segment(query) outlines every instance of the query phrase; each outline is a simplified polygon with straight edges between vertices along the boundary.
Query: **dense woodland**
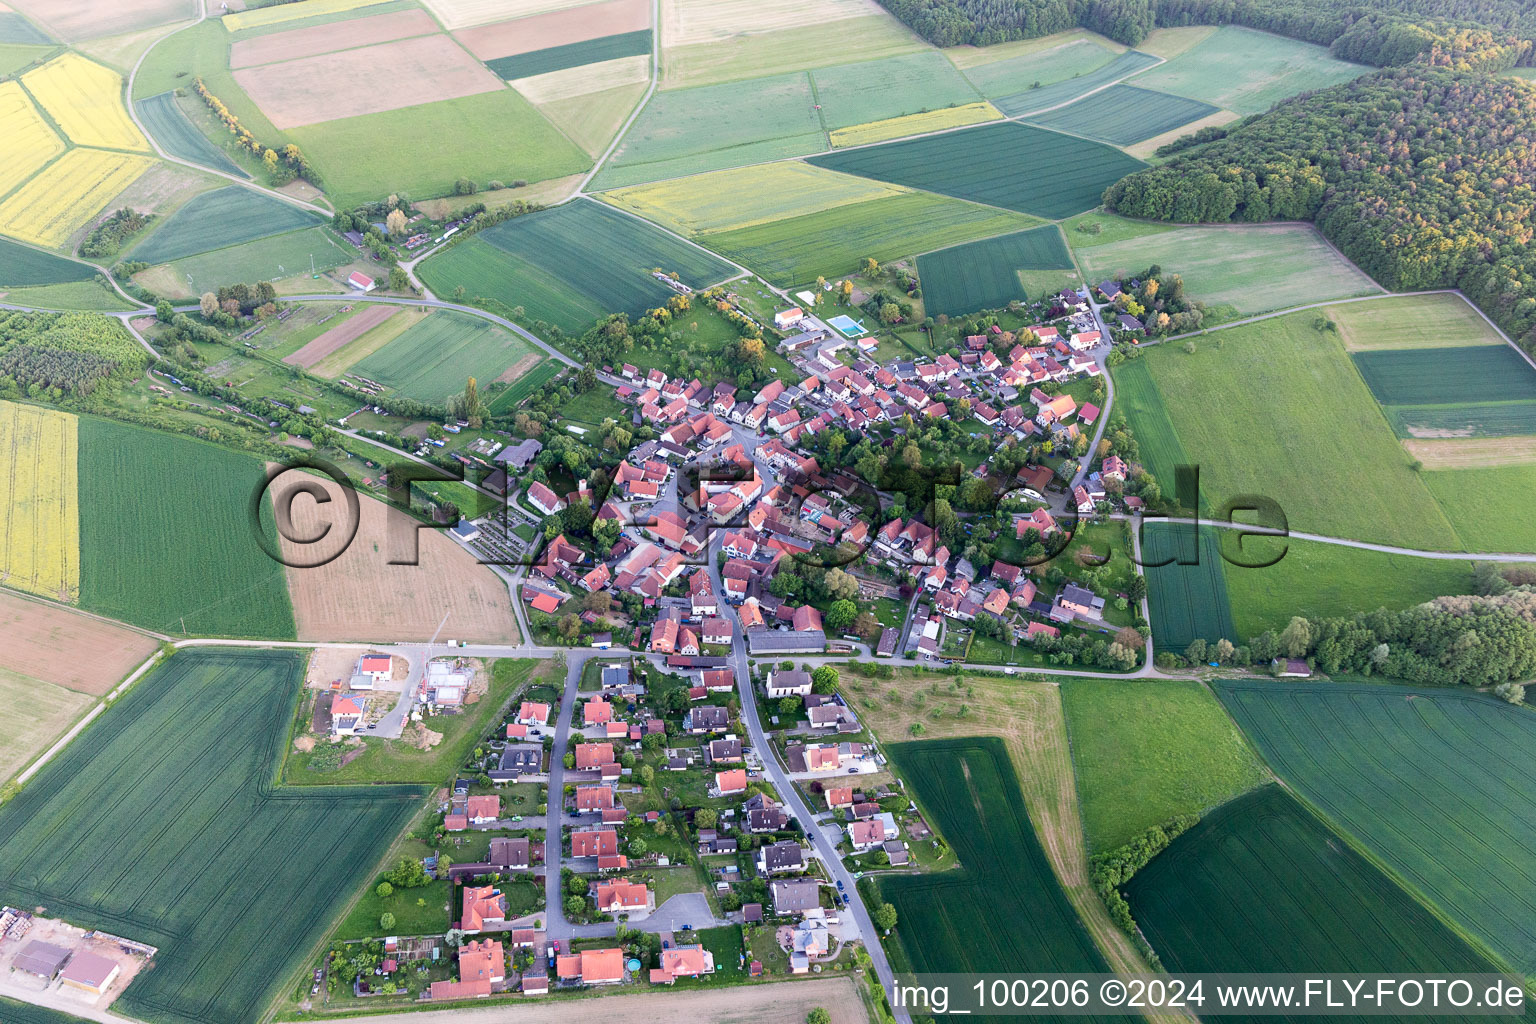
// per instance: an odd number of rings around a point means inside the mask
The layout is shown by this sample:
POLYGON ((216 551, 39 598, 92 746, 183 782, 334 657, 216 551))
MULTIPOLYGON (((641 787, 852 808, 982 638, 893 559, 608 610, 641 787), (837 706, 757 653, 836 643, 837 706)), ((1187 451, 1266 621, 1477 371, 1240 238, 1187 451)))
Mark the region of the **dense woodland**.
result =
POLYGON ((1235 24, 1269 31, 1323 45, 1331 45, 1341 58, 1388 67, 1421 58, 1438 65, 1500 67, 1531 62, 1531 40, 1536 37, 1536 7, 1519 0, 1378 0, 1367 5, 1349 0, 880 0, 895 15, 935 45, 988 45, 1011 40, 1033 38, 1077 27, 1086 28, 1133 47, 1155 28, 1203 24, 1235 24))
POLYGON ((122 325, 108 318, 85 313, 41 313, 0 311, 0 397, 29 397, 56 402, 89 396, 106 384, 140 372, 147 362, 146 355, 122 325))
POLYGON ((1394 291, 1457 286, 1527 349, 1536 352, 1536 255, 1530 251, 1536 202, 1536 88, 1519 79, 1420 67, 1377 73, 1340 86, 1291 100, 1164 164, 1124 178, 1105 191, 1106 206, 1128 216, 1185 222, 1220 221, 1314 220, 1325 235, 1373 278, 1394 291))

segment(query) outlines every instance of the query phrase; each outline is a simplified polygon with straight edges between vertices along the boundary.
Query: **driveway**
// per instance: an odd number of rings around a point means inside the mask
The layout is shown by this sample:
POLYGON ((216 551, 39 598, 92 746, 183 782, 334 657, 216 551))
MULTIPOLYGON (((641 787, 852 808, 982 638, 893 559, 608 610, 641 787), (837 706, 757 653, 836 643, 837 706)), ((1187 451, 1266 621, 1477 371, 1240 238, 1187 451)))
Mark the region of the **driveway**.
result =
POLYGON ((646 932, 657 933, 669 931, 682 932, 682 926, 686 924, 697 930, 730 924, 728 920, 715 918, 707 899, 702 893, 677 894, 668 899, 648 917, 632 926, 646 932))

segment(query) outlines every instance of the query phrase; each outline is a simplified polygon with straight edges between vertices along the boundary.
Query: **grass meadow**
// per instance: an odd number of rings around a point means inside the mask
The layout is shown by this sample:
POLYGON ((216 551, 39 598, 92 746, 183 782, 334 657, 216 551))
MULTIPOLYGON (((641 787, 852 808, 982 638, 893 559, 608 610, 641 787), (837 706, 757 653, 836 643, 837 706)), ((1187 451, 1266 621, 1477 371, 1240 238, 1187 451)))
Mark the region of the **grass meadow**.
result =
POLYGON ((1138 75, 1135 85, 1196 98, 1245 115, 1261 113, 1284 98, 1348 81, 1371 69, 1332 58, 1325 47, 1237 26, 1223 26, 1199 43, 1156 68, 1138 75))
POLYGON ((1175 972, 1468 972, 1492 969, 1488 961, 1362 855, 1338 837, 1279 786, 1266 786, 1220 807, 1178 839, 1122 887, 1137 923, 1168 969, 1175 972))
POLYGON ((1425 471, 1421 477, 1468 551, 1536 552, 1536 523, 1531 514, 1531 496, 1536 493, 1536 465, 1527 464, 1469 469, 1425 471))
POLYGON ((1157 58, 1135 50, 1129 50, 1093 70, 1051 83, 1044 83, 1038 88, 1031 87, 1036 78, 1028 78, 1028 83, 1015 92, 1004 94, 988 92, 995 105, 1011 118, 1045 111, 1067 104, 1092 91, 1121 81, 1159 63, 1157 58))
POLYGON ((154 969, 142 973, 117 1002, 119 1011, 138 1018, 181 1024, 246 1024, 257 1021, 348 903, 361 874, 374 864, 420 804, 425 789, 383 786, 303 792, 275 788, 273 782, 304 671, 297 651, 179 651, 135 686, 91 727, 87 740, 70 745, 0 812, 0 887, 12 901, 46 908, 53 915, 159 946, 154 969))
POLYGON ((232 185, 195 196, 163 222, 149 235, 132 248, 128 258, 151 264, 165 263, 212 250, 227 248, 244 242, 316 225, 317 217, 297 207, 238 185, 232 185))
MULTIPOLYGON (((165 633, 281 639, 294 639, 295 627, 283 566, 265 553, 255 539, 248 513, 251 497, 264 474, 261 463, 245 455, 192 439, 84 416, 78 423, 81 569, 80 605, 87 610, 165 633)), ((270 502, 264 503, 264 519, 270 522, 270 502)))
POLYGON ((1116 84, 1063 107, 1035 115, 1029 122, 1050 129, 1058 129, 1119 146, 1125 146, 1163 134, 1216 113, 1219 108, 1201 101, 1121 84, 1116 84))
POLYGON ((1487 695, 1400 686, 1232 681, 1215 684, 1219 696, 1278 776, 1398 875, 1413 890, 1526 975, 1536 969, 1536 877, 1522 868, 1536 852, 1536 781, 1526 769, 1536 748, 1536 715, 1487 695))
POLYGON ((1061 688, 1084 827, 1091 851, 1104 852, 1117 848, 1147 829, 1182 814, 1200 814, 1268 780, 1270 775, 1210 690, 1200 680, 1127 681, 1075 678, 1064 680, 1061 688))
POLYGON ((1143 166, 1141 162, 1098 143, 1015 123, 998 123, 932 136, 811 157, 814 165, 1054 219, 1070 216, 1097 205, 1106 186, 1143 166))
MULTIPOLYGON (((1040 87, 1080 77, 1084 74, 1095 71, 1114 60, 1116 54, 1093 39, 1075 39, 1047 49, 970 66, 962 63, 963 74, 987 97, 1010 96, 1029 91, 1038 83, 1040 87)), ((977 56, 989 53, 993 47, 977 50, 977 56)))
POLYGON ((790 8, 784 26, 773 31, 732 33, 723 38, 678 45, 670 32, 663 31, 662 86, 667 89, 754 78, 831 65, 871 61, 899 54, 926 50, 926 44, 902 24, 884 12, 840 19, 830 26, 813 18, 799 20, 790 8))
POLYGON ((1116 388, 1114 410, 1116 414, 1123 415, 1137 437, 1141 464, 1160 481, 1167 497, 1172 501, 1176 496, 1172 488, 1177 466, 1190 464, 1190 460, 1175 430, 1162 394, 1144 358, 1122 363, 1112 371, 1112 378, 1116 388))
POLYGON ((644 83, 631 83, 576 96, 539 102, 539 111, 591 156, 595 158, 604 152, 617 131, 633 110, 646 91, 644 83))
POLYGON ((938 51, 929 51, 861 63, 836 65, 811 71, 811 78, 823 126, 829 131, 902 116, 979 102, 983 98, 973 85, 938 51))
POLYGON ((1004 308, 1010 301, 1026 298, 1019 271, 1072 268, 1072 258, 1056 225, 1044 225, 1036 228, 927 253, 918 258, 917 267, 923 290, 925 311, 930 315, 944 314, 956 316, 984 309, 1004 308))
POLYGON ((1501 344, 1503 340, 1486 320, 1458 294, 1436 293, 1425 295, 1390 297, 1365 303, 1340 304, 1327 311, 1347 349, 1352 352, 1379 349, 1444 348, 1501 344))
POLYGON ((1180 653, 1196 638, 1212 643, 1224 637, 1237 645, 1241 640, 1233 621, 1215 529, 1151 522, 1144 525, 1142 551, 1153 637, 1158 650, 1180 653))
POLYGON ((427 315, 377 352, 355 364, 356 372, 392 387, 404 395, 425 402, 437 403, 464 389, 468 376, 487 385, 529 354, 544 355, 524 339, 477 316, 444 310, 427 315))

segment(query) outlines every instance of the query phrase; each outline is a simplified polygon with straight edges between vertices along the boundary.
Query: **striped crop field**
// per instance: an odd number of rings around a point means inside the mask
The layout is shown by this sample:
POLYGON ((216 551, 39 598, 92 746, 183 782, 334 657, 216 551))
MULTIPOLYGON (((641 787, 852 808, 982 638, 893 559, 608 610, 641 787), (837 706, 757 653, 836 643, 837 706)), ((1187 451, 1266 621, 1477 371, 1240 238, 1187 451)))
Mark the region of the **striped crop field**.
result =
POLYGON ((1520 353, 1505 344, 1470 347, 1358 351, 1350 355, 1378 402, 1384 406, 1411 405, 1437 405, 1524 400, 1536 395, 1536 372, 1520 353))
POLYGON ((70 603, 77 599, 80 585, 80 554, 77 475, 77 419, 71 414, 0 400, 0 584, 70 603))
POLYGON ((320 942, 364 878, 358 867, 374 865, 420 804, 425 789, 401 786, 278 788, 273 785, 303 679, 305 663, 298 652, 262 650, 180 651, 140 681, 91 727, 90 741, 71 744, 0 810, 0 889, 8 901, 159 947, 153 969, 142 972, 118 1000, 117 1009, 132 1017, 170 1024, 249 1024, 262 1018, 277 994, 289 990, 302 960, 320 942))
POLYGON ((319 222, 315 216, 293 205, 238 185, 231 185, 196 196, 165 220, 146 238, 131 250, 131 259, 151 264, 165 263, 211 250, 222 248, 300 228, 315 226, 319 222))
POLYGON ((97 271, 87 264, 64 258, 19 244, 0 237, 0 288, 30 287, 88 281, 97 275, 97 271))
POLYGON ((1218 695, 1277 775, 1460 927, 1529 976, 1536 968, 1536 876, 1524 869, 1536 854, 1536 780, 1527 769, 1536 753, 1536 715, 1486 694, 1395 686, 1237 681, 1215 683, 1218 695))
POLYGON ((1142 554, 1147 585, 1153 637, 1158 650, 1180 652, 1198 637, 1213 643, 1221 637, 1239 643, 1232 616, 1218 541, 1214 528, 1191 526, 1150 522, 1144 525, 1142 554))
POLYGON ((1121 84, 1117 84, 1068 105, 1030 118, 1030 123, 1053 129, 1059 129, 1119 146, 1128 145, 1158 136, 1216 113, 1219 108, 1200 101, 1121 84))
POLYGON ((124 81, 117 72, 73 53, 67 53, 23 76, 22 82, 69 139, 77 145, 117 149, 149 151, 150 147, 129 116, 123 101, 124 81))
POLYGON ((21 240, 49 247, 57 247, 155 163, 150 157, 90 149, 78 148, 69 151, 10 195, 0 207, 0 221, 6 233, 21 240))
POLYGON ((900 138, 940 131, 1002 119, 1003 114, 984 100, 859 124, 833 130, 828 135, 833 148, 840 148, 877 143, 900 138))
POLYGON ((65 149, 65 145, 39 113, 18 82, 0 82, 0 137, 5 139, 5 146, 0 148, 0 195, 4 195, 22 183, 65 149))
POLYGON ((411 326, 377 352, 356 363, 352 371, 392 387, 403 394, 420 401, 438 403, 464 389, 467 378, 474 375, 483 387, 520 364, 527 367, 526 357, 543 358, 530 343, 480 317, 452 311, 436 311, 411 326))
POLYGON ((954 316, 990 309, 1005 308, 1009 302, 1026 298, 1019 271, 1073 268, 1072 258, 1056 225, 1044 225, 1040 227, 927 253, 919 257, 917 266, 923 289, 925 309, 930 315, 944 314, 954 316))
MULTIPOLYGON (((1283 789, 1272 784, 1237 798, 1208 815, 1143 868, 1123 887, 1134 918, 1169 970, 1176 972, 1472 972, 1494 970, 1492 963, 1309 812, 1283 789)), ((1255 1020, 1298 1020, 1303 1018, 1264 1017, 1255 1020)))
POLYGON ((649 55, 652 50, 652 34, 650 28, 585 40, 494 59, 485 62, 490 69, 504 79, 513 80, 622 58, 649 55))
POLYGON ((1008 116, 1015 117, 1040 112, 1067 104, 1094 90, 1123 80, 1159 63, 1158 58, 1135 50, 1129 50, 1115 57, 1107 63, 1093 70, 1035 88, 1021 82, 1021 88, 1012 93, 1000 94, 996 87, 986 91, 994 104, 1008 116))
POLYGON ((135 101, 135 109, 141 122, 145 124, 148 131, 168 154, 220 171, 249 179, 248 174, 217 147, 195 126, 177 104, 174 92, 166 92, 135 101))

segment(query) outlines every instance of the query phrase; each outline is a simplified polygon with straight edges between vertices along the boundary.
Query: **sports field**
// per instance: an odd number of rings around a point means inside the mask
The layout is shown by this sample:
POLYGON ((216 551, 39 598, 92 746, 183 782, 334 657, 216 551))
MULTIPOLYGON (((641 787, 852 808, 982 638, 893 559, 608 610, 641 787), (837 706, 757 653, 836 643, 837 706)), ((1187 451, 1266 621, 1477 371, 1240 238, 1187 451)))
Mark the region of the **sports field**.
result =
POLYGON ((27 906, 46 906, 50 914, 159 946, 154 969, 141 973, 116 1004, 117 1011, 150 1020, 192 1024, 246 1024, 260 1019, 274 996, 297 980, 294 972, 354 894, 361 865, 373 865, 418 807, 425 790, 412 787, 277 789, 272 785, 304 672, 297 651, 181 651, 131 689, 91 730, 91 741, 70 745, 0 812, 0 891, 27 906))
POLYGON ((380 350, 354 365, 355 372, 390 386, 406 396, 439 405, 450 395, 463 391, 468 376, 488 385, 532 354, 543 357, 529 342, 479 317, 452 311, 437 311, 426 316, 380 350))
POLYGON ((13 237, 47 247, 59 246, 155 163, 147 156, 82 148, 68 151, 13 192, 0 206, 0 224, 5 224, 5 232, 13 237))
POLYGON ((913 789, 918 806, 959 855, 960 869, 935 875, 879 875, 879 895, 897 907, 896 945, 902 965, 919 973, 1001 971, 1025 962, 1041 972, 1105 971, 1104 961, 1061 889, 1037 838, 1002 741, 993 737, 972 737, 918 742, 886 743, 885 751, 913 789))
POLYGON ((644 29, 596 38, 499 58, 487 61, 487 65, 493 72, 508 80, 521 78, 623 58, 650 54, 652 49, 651 29, 644 29))
POLYGON ((164 271, 154 267, 145 274, 163 274, 164 280, 156 280, 157 290, 175 297, 194 298, 204 292, 239 282, 273 281, 311 272, 311 268, 322 271, 350 262, 357 257, 356 250, 333 239, 326 230, 316 227, 258 239, 228 248, 184 258, 168 264, 164 271))
POLYGON ((15 243, 0 237, 0 288, 30 287, 88 281, 98 273, 89 265, 15 243))
POLYGON ((1100 144, 1016 123, 977 126, 952 133, 820 155, 809 159, 815 165, 1055 219, 1063 218, 1097 205, 1106 185, 1144 166, 1141 162, 1100 144))
POLYGON ((1061 689, 1085 833, 1093 853, 1115 849, 1149 828, 1182 814, 1198 815, 1268 780, 1270 775, 1207 686, 1196 680, 1126 681, 1076 678, 1064 680, 1061 689))
POLYGON ((988 95, 999 109, 1011 117, 1043 112, 1072 102, 1096 90, 1121 81, 1159 63, 1157 58, 1135 50, 1129 50, 1093 70, 1035 88, 1030 87, 1036 79, 1031 78, 1015 92, 1004 95, 991 90, 988 95))
POLYGON ((80 605, 88 610, 162 632, 281 639, 294 637, 294 622, 281 564, 268 557, 256 542, 248 515, 251 496, 264 477, 262 464, 237 452, 174 435, 89 417, 79 423, 79 486, 81 569, 80 605))
POLYGON ((1215 684, 1219 696, 1277 774, 1462 927, 1528 975, 1536 965, 1536 877, 1520 868, 1536 850, 1536 780, 1524 769, 1536 748, 1536 716, 1486 695, 1396 686, 1223 681, 1215 684))
POLYGON ((1061 108, 1035 115, 1029 122, 1046 128, 1058 129, 1120 146, 1125 146, 1169 132, 1218 112, 1219 108, 1200 101, 1123 84, 1117 84, 1061 108))
POLYGON ((212 250, 225 248, 256 239, 316 225, 318 219, 300 208, 238 185, 233 185, 197 195, 165 220, 147 237, 131 249, 130 259, 152 264, 164 263, 212 250))
POLYGON ((1158 650, 1180 653, 1197 637, 1213 643, 1224 637, 1236 644, 1244 641, 1234 626, 1215 529, 1184 525, 1149 522, 1143 527, 1142 550, 1153 638, 1158 650))
POLYGON ((889 140, 972 125, 1002 119, 1003 115, 989 103, 982 101, 879 120, 829 131, 829 140, 834 149, 872 144, 889 140))
POLYGON ((1045 226, 927 253, 918 258, 917 267, 923 288, 925 312, 929 315, 945 314, 955 316, 982 310, 1004 308, 1010 301, 1026 299, 1018 271, 1073 268, 1072 259, 1056 225, 1045 226))
MULTIPOLYGON (((1303 312, 1229 329, 1197 341, 1194 355, 1178 344, 1155 346, 1138 361, 1158 389, 1168 419, 1189 461, 1199 466, 1203 507, 1215 511, 1239 495, 1267 495, 1279 502, 1293 530, 1421 548, 1457 550, 1461 545, 1379 411, 1378 406, 1333 335, 1316 327, 1316 313, 1303 312), (1254 432, 1253 423, 1265 423, 1265 430, 1254 432)), ((1142 427, 1133 410, 1126 410, 1132 428, 1146 445, 1142 427)), ((1165 428, 1154 419, 1147 434, 1157 439, 1165 428)), ((1155 470, 1168 494, 1171 480, 1155 470)))
POLYGON ((1122 887, 1137 922, 1170 971, 1255 972, 1468 972, 1492 969, 1490 963, 1363 856, 1338 837, 1279 786, 1266 786, 1218 808, 1178 839, 1122 887))
POLYGON ((1230 25, 1222 27, 1201 42, 1154 69, 1137 76, 1135 85, 1195 98, 1244 114, 1262 113, 1278 101, 1302 92, 1320 89, 1356 78, 1371 69, 1332 58, 1325 47, 1255 30, 1230 25))
MULTIPOLYGON (((983 94, 992 97, 1010 96, 1031 90, 1038 83, 1040 87, 1079 77, 1103 67, 1115 58, 1116 54, 1093 39, 1080 38, 1070 40, 1046 49, 970 66, 968 62, 961 65, 964 74, 983 94)), ((988 55, 994 48, 988 47, 975 51, 978 58, 988 55)))
POLYGON ((123 80, 116 72, 73 53, 67 53, 22 76, 22 83, 69 139, 76 145, 148 151, 148 144, 130 118, 122 102, 123 80))
POLYGON ((1435 497, 1468 551, 1536 552, 1536 522, 1531 515, 1531 495, 1536 494, 1536 467, 1528 464, 1425 472, 1421 474, 1428 491, 1435 497))
POLYGON ((1445 404, 1529 400, 1536 391, 1536 371, 1520 353, 1505 344, 1444 349, 1378 350, 1351 353, 1351 357, 1372 392, 1383 406, 1445 404))
POLYGON ((70 603, 78 598, 80 585, 80 543, 77 474, 77 420, 72 414, 0 400, 0 584, 70 603))
POLYGON ((809 77, 805 71, 747 81, 655 93, 593 184, 596 189, 604 189, 822 151, 827 144, 809 77))
POLYGON ((831 66, 811 71, 811 78, 824 127, 831 130, 922 112, 977 103, 983 98, 973 85, 938 51, 927 51, 866 62, 831 66))
POLYGON ((513 89, 499 88, 489 92, 294 128, 288 133, 317 168, 328 194, 339 207, 376 199, 382 192, 403 191, 420 198, 451 194, 458 178, 467 177, 481 187, 491 180, 535 182, 585 171, 592 163, 585 153, 550 124, 531 103, 513 89), (487 124, 498 125, 496 132, 484 131, 487 124))
POLYGON ((221 171, 243 177, 249 176, 195 127, 178 106, 173 92, 167 92, 135 102, 135 111, 149 133, 168 154, 221 171))
MULTIPOLYGON (((1182 277, 1188 294, 1212 307, 1226 306, 1238 313, 1250 314, 1342 297, 1380 293, 1378 285, 1330 246, 1310 225, 1236 225, 1181 228, 1114 241, 1108 231, 1096 236, 1068 229, 1067 236, 1089 276, 1096 280, 1139 273, 1154 263, 1182 277)), ((1361 307, 1363 311, 1376 309, 1379 302, 1335 306, 1326 313, 1361 307)))
POLYGON ((818 275, 850 274, 864 258, 885 262, 955 243, 1015 230, 1035 224, 1035 220, 1005 211, 920 192, 910 192, 730 231, 703 235, 697 240, 782 286, 813 282, 818 275))
POLYGON ((65 146, 31 101, 18 82, 0 82, 0 135, 7 139, 7 144, 0 152, 0 196, 19 185, 64 150, 65 146))
POLYGON ((1364 303, 1341 304, 1327 310, 1327 315, 1334 323, 1346 349, 1352 352, 1379 349, 1444 348, 1500 344, 1502 339, 1474 308, 1456 294, 1438 293, 1426 295, 1391 297, 1364 303))
POLYGON ((1223 564, 1227 591, 1237 632, 1244 642, 1267 629, 1282 630, 1294 614, 1317 619, 1378 610, 1407 608, 1442 595, 1472 593, 1472 563, 1390 554, 1292 538, 1282 542, 1265 538, 1249 538, 1237 549, 1237 531, 1218 531, 1223 545, 1249 565, 1259 565, 1286 551, 1277 563, 1259 568, 1247 568, 1227 562, 1223 564))

